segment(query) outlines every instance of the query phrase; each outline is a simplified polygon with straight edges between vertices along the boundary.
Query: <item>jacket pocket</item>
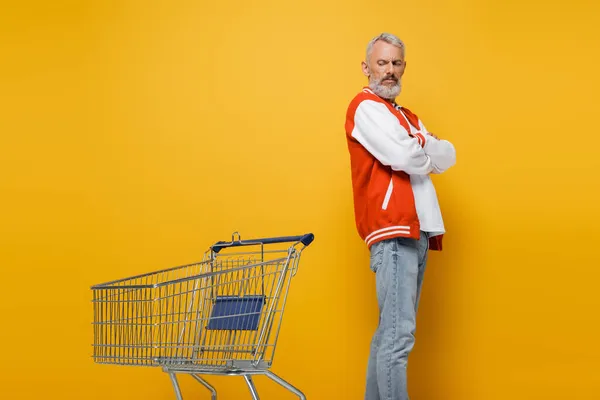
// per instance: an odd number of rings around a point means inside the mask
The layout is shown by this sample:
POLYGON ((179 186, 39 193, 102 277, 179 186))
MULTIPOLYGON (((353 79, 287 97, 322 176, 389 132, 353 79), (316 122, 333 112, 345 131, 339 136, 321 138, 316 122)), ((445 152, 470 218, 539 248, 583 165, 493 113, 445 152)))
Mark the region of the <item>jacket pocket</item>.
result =
POLYGON ((390 180, 386 194, 383 202, 382 207, 383 210, 387 210, 391 196, 392 196, 394 186, 393 185, 393 174, 390 178, 390 180))

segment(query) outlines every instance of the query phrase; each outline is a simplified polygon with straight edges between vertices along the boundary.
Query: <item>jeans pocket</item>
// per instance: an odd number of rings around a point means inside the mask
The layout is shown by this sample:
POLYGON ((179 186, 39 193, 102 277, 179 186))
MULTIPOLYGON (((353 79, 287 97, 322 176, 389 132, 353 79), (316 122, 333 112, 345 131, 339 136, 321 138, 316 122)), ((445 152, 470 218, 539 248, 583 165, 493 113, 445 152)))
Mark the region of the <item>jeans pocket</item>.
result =
POLYGON ((378 269, 381 265, 383 261, 383 257, 384 247, 382 242, 374 243, 371 247, 370 264, 370 268, 373 272, 377 272, 378 269))

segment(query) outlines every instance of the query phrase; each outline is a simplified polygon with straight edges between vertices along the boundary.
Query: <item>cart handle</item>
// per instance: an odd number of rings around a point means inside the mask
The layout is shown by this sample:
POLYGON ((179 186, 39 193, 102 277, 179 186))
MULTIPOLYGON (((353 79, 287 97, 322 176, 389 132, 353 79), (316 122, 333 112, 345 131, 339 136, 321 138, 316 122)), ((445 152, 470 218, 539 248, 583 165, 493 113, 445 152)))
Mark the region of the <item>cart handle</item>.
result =
POLYGON ((220 241, 211 246, 212 251, 216 253, 225 248, 232 247, 263 244, 270 244, 292 242, 301 242, 305 247, 311 244, 314 239, 314 234, 310 233, 304 234, 306 235, 295 236, 277 237, 247 240, 242 241, 240 236, 237 232, 232 236, 232 242, 220 241), (237 241, 236 238, 236 233, 237 235, 237 241))

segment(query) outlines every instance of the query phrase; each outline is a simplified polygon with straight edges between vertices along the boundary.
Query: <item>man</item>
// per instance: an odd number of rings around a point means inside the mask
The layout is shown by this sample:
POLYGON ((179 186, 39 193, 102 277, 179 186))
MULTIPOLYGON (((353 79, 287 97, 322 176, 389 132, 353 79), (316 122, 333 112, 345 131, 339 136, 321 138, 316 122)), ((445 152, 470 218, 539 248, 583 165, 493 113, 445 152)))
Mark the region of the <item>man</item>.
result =
POLYGON ((367 47, 366 58, 361 67, 369 83, 350 103, 347 113, 345 126, 351 163, 355 216, 358 232, 371 251, 370 266, 376 275, 376 286, 379 309, 379 325, 373 336, 367 370, 366 400, 408 400, 406 370, 408 356, 413 347, 416 317, 428 250, 441 250, 442 238, 445 231, 436 193, 429 174, 443 172, 455 164, 455 150, 452 144, 429 133, 417 116, 394 101, 401 91, 401 80, 406 68, 404 43, 394 35, 384 33, 371 40, 367 47))

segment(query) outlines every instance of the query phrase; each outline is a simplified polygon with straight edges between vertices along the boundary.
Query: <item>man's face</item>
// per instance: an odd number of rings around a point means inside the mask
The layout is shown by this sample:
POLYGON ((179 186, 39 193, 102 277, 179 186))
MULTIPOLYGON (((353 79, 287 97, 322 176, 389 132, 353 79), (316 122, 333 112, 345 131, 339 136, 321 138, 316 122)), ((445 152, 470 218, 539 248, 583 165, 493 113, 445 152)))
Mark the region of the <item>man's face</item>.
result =
POLYGON ((369 79, 369 86, 376 94, 385 99, 393 101, 397 97, 401 90, 401 79, 404 73, 406 63, 404 59, 403 51, 398 47, 380 40, 374 43, 370 57, 368 61, 362 63, 363 72, 369 79))

